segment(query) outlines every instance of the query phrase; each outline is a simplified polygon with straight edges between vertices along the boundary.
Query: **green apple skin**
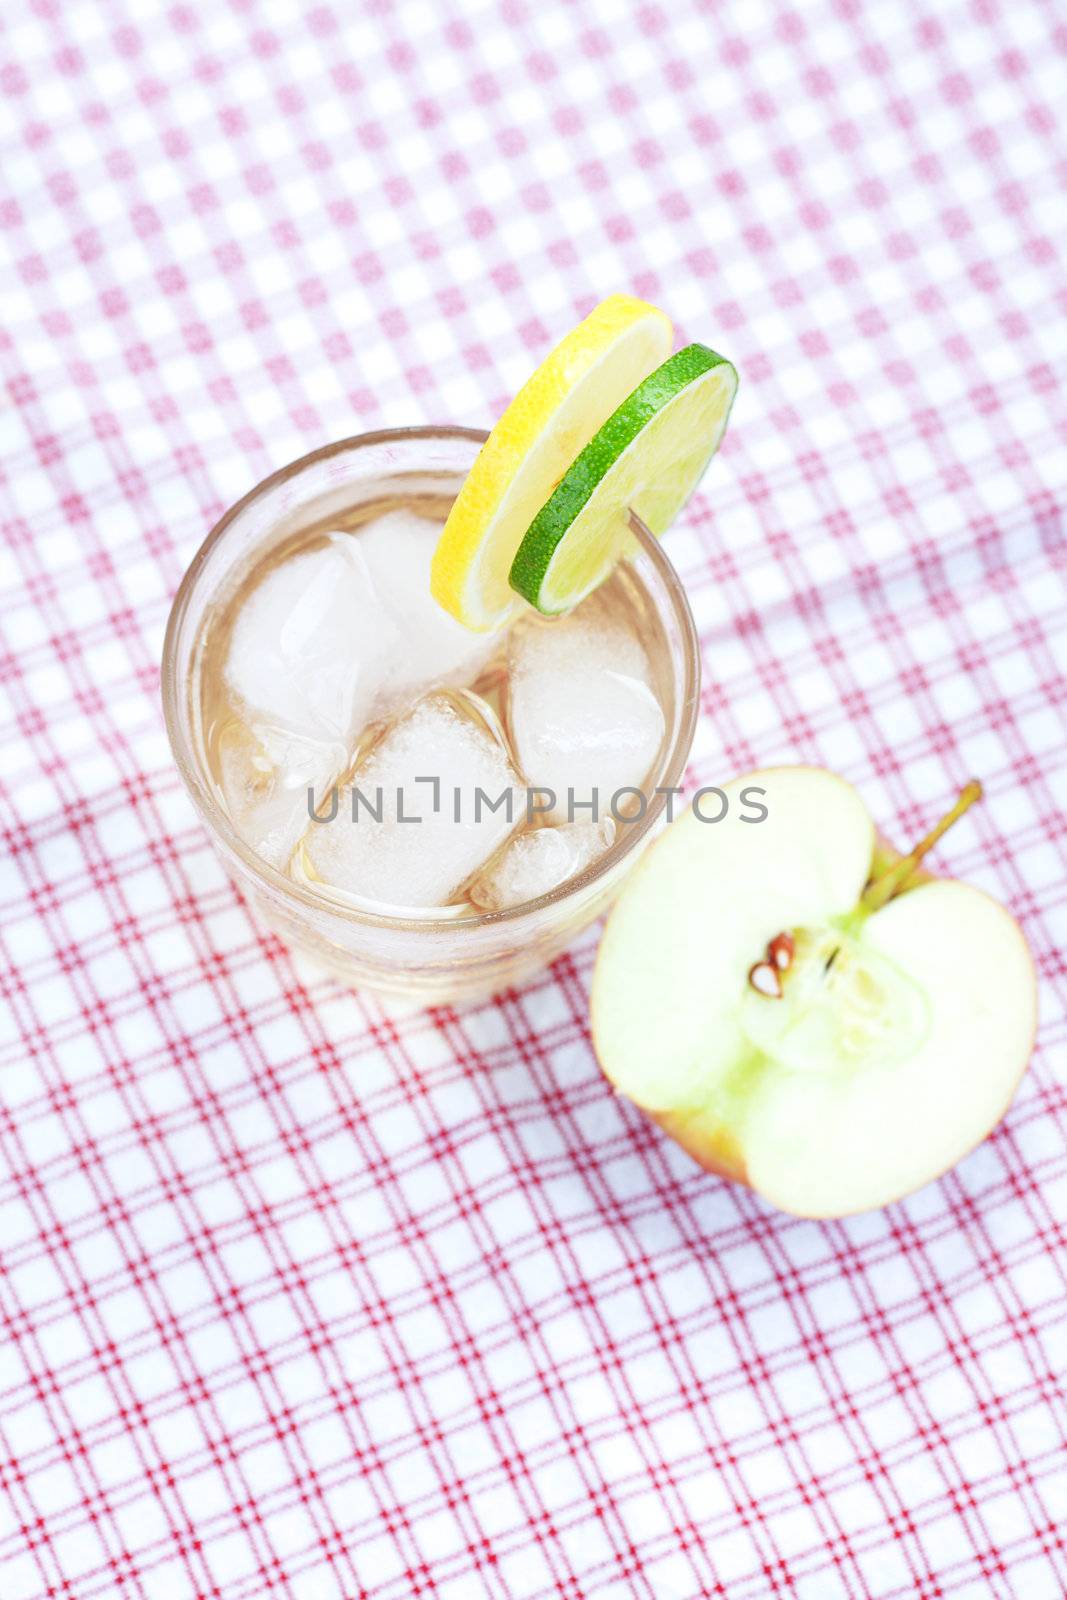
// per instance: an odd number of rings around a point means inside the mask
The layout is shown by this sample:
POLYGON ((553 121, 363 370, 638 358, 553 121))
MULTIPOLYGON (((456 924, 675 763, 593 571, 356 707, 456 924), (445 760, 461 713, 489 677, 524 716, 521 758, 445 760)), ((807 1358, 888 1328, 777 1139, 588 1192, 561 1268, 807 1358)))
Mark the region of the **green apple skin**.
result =
MULTIPOLYGON (((831 812, 829 841, 821 841, 826 880, 817 887, 818 871, 795 894, 785 887, 780 904, 764 882, 760 890, 771 902, 762 925, 750 901, 742 912, 743 946, 725 967, 711 948, 731 907, 716 900, 717 884, 728 901, 732 889, 724 880, 733 854, 752 846, 763 824, 725 840, 724 824, 695 827, 691 817, 680 818, 653 844, 630 878, 609 917, 594 971, 591 1011, 592 1038, 601 1066, 616 1088, 640 1106, 703 1168, 759 1192, 781 1210, 803 1217, 842 1217, 889 1204, 940 1176, 981 1143, 1007 1110, 1032 1051, 1037 1023, 1036 975, 1020 927, 1003 907, 975 887, 920 869, 868 926, 894 908, 882 926, 899 938, 906 920, 921 929, 927 914, 937 925, 956 926, 964 943, 976 923, 991 949, 989 983, 1001 982, 1010 1025, 992 1026, 995 1061, 980 1073, 972 1026, 968 1049, 975 1060, 978 1103, 969 1105, 966 1062, 953 1065, 962 1113, 955 1127, 943 1093, 930 1101, 944 1136, 924 1142, 924 1106, 906 1104, 884 1115, 885 1158, 876 1157, 859 1173, 845 1118, 835 1140, 812 1140, 813 1173, 804 1173, 805 1155, 794 1143, 777 1171, 772 1140, 752 1109, 776 1077, 789 1078, 791 1101, 770 1109, 779 1126, 804 1128, 805 1083, 736 1036, 733 1014, 752 1004, 741 975, 763 955, 766 940, 803 919, 805 897, 829 927, 864 931, 859 901, 865 886, 902 856, 875 828, 855 791, 842 779, 821 769, 796 767, 751 772, 724 786, 731 799, 745 787, 764 787, 771 808, 776 788, 811 812, 814 797, 831 812), (707 946, 712 979, 729 989, 726 1005, 701 1004, 698 948, 707 946), (647 1012, 647 1066, 641 1063, 642 1013, 647 1012), (834 857, 839 851, 849 857, 834 880, 834 857), (684 823, 690 834, 680 845, 676 830, 684 823)), ((935 984, 953 981, 939 939, 923 958, 935 984)), ((811 1075, 810 1094, 833 1109, 823 1077, 811 1075)), ((775 871, 785 871, 789 852, 768 839, 775 871)), ((892 1069, 878 1069, 888 1087, 892 1069)))

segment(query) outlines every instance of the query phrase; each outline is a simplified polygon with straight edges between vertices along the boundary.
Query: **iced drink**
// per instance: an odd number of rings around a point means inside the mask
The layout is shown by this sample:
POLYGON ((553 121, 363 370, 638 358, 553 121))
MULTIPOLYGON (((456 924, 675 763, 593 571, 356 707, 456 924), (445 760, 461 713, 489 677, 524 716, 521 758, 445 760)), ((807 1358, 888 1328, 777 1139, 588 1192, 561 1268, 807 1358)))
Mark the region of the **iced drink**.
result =
POLYGON ((348 980, 435 998, 496 988, 553 955, 602 905, 664 811, 691 737, 696 665, 689 613, 670 566, 650 536, 568 615, 548 620, 528 607, 496 632, 472 632, 441 610, 428 591, 430 562, 444 519, 479 437, 463 430, 412 430, 333 446, 269 480, 219 525, 182 586, 168 638, 166 695, 172 738, 188 782, 241 881, 273 925, 348 980))

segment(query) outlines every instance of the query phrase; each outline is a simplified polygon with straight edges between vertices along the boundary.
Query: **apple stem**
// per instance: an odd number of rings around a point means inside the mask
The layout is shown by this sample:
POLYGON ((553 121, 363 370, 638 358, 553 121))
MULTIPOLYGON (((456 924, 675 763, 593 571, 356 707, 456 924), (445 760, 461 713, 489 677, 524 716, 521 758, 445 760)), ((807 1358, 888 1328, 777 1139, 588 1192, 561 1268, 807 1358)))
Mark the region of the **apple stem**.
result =
POLYGON ((905 886, 927 853, 975 802, 983 796, 982 784, 973 778, 966 784, 953 807, 910 852, 868 885, 861 898, 860 907, 867 914, 878 911, 905 886))

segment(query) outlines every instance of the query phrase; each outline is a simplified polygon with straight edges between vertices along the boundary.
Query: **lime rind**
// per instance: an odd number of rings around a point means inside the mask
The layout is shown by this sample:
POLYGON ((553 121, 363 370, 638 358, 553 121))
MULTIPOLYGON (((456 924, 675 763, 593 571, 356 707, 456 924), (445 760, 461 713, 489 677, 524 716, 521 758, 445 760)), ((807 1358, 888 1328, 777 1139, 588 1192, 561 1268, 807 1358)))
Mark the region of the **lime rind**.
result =
POLYGON ((632 541, 628 510, 635 510, 657 536, 664 532, 688 500, 722 439, 737 387, 737 372, 728 360, 704 345, 692 344, 675 353, 638 385, 582 450, 531 523, 519 547, 509 572, 510 587, 537 609, 551 615, 571 608, 603 580, 632 541))

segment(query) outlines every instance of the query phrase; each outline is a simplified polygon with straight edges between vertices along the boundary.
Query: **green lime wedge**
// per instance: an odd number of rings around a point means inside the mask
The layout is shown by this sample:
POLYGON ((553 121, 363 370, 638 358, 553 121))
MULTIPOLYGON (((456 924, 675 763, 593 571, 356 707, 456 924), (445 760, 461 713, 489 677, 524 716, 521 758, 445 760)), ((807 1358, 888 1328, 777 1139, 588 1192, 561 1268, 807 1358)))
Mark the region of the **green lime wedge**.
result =
POLYGON ((702 344, 691 344, 673 355, 640 384, 613 413, 571 465, 526 532, 509 572, 510 586, 539 611, 550 615, 569 610, 601 583, 633 543, 628 511, 633 510, 658 537, 670 526, 702 476, 723 435, 737 386, 737 372, 727 360, 702 344))

